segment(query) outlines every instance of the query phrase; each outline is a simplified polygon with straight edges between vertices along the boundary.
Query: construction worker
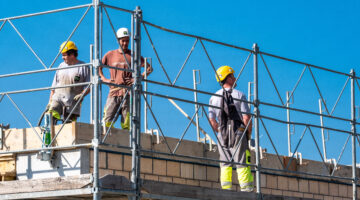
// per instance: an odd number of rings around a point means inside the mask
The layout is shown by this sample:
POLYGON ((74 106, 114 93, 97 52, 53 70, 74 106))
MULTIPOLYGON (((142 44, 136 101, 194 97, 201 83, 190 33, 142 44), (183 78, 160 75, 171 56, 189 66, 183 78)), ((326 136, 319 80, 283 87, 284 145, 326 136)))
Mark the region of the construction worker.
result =
MULTIPOLYGON (((230 162, 232 157, 234 162, 250 164, 250 153, 248 145, 248 141, 251 136, 251 116, 248 114, 244 114, 251 112, 246 102, 238 101, 233 98, 244 100, 246 101, 246 96, 238 90, 234 89, 236 85, 236 79, 234 76, 234 70, 229 66, 220 66, 216 72, 216 79, 224 87, 215 93, 223 97, 216 96, 212 96, 209 103, 210 105, 220 107, 220 109, 209 107, 209 117, 212 128, 218 133, 219 142, 218 143, 218 147, 221 161, 225 161, 230 162), (244 131, 248 124, 248 128, 246 134, 244 131)), ((245 165, 236 164, 238 180, 240 185, 241 191, 248 192, 253 191, 253 178, 250 167, 245 165)), ((231 190, 232 186, 232 172, 233 166, 229 163, 222 163, 220 165, 221 171, 220 178, 222 189, 226 189, 231 190)))
MULTIPOLYGON (((85 90, 86 86, 78 86, 74 87, 68 87, 56 89, 51 90, 49 102, 47 106, 47 110, 49 111, 56 120, 61 120, 61 115, 63 115, 63 121, 67 118, 73 108, 78 101, 82 101, 83 97, 89 93, 89 89, 85 90)), ((55 76, 53 80, 52 87, 60 86, 64 86, 72 84, 76 84, 84 82, 89 82, 90 78, 90 70, 88 66, 83 66, 79 67, 60 70, 57 70, 55 76)), ((61 63, 58 68, 62 68, 78 64, 83 64, 84 62, 77 59, 78 53, 78 49, 74 42, 70 41, 66 42, 66 41, 61 44, 60 49, 64 62, 61 63)), ((76 121, 80 114, 80 102, 73 112, 69 119, 69 122, 76 121)))
MULTIPOLYGON (((129 94, 125 97, 126 91, 126 88, 111 86, 109 92, 104 110, 103 123, 103 127, 110 127, 112 122, 115 117, 118 117, 117 112, 122 101, 123 101, 124 97, 125 101, 120 109, 121 117, 121 125, 122 129, 129 130, 130 126, 129 105, 129 94)), ((121 28, 117 30, 116 34, 120 48, 107 52, 102 59, 102 64, 118 68, 125 69, 130 69, 131 63, 131 52, 128 47, 130 38, 130 34, 127 28, 121 28)), ((118 70, 110 68, 110 79, 107 79, 104 75, 101 66, 99 69, 99 74, 103 82, 108 83, 112 83, 116 84, 121 85, 131 86, 133 82, 132 73, 130 72, 118 70)), ((146 71, 147 75, 151 73, 152 69, 150 65, 148 65, 146 71)), ((144 60, 145 59, 141 58, 142 67, 144 64, 144 60)))

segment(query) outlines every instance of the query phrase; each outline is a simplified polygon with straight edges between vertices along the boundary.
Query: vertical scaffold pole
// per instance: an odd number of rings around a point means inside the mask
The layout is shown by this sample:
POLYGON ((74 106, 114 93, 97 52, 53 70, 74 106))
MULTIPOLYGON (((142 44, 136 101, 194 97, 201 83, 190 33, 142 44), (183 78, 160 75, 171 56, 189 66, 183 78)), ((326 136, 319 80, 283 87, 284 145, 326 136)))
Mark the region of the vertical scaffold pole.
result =
POLYGON ((352 179, 353 193, 353 200, 356 200, 357 198, 357 190, 356 186, 357 182, 356 169, 356 119, 355 96, 355 72, 353 69, 350 71, 351 77, 351 111, 352 123, 351 121, 352 129, 352 171, 352 175, 353 181, 352 179))
POLYGON ((287 126, 288 142, 288 156, 290 157, 292 156, 291 147, 291 133, 290 118, 290 109, 289 111, 290 104, 289 93, 287 90, 286 94, 287 100, 286 107, 288 108, 287 111, 287 122, 288 122, 287 126))
POLYGON ((94 116, 93 114, 94 120, 94 137, 92 142, 93 146, 94 159, 93 172, 93 200, 100 200, 99 181, 99 106, 98 102, 99 98, 99 77, 98 72, 100 63, 99 60, 99 8, 100 0, 93 0, 94 14, 94 47, 93 64, 94 76, 92 81, 94 90, 93 93, 93 108, 94 116))
POLYGON ((141 28, 142 12, 139 6, 135 8, 134 15, 134 36, 133 38, 134 42, 133 71, 134 69, 133 77, 135 77, 133 88, 133 91, 132 118, 133 125, 131 129, 132 134, 132 140, 131 138, 132 146, 132 173, 131 178, 132 186, 136 193, 133 199, 139 200, 141 196, 140 176, 140 144, 141 134, 140 136, 141 124, 140 112, 141 106, 141 89, 142 91, 141 79, 141 28))
POLYGON ((259 113, 258 86, 258 55, 259 49, 258 45, 254 42, 253 48, 254 54, 253 52, 254 82, 254 116, 255 114, 254 123, 255 137, 256 157, 256 190, 258 198, 258 200, 261 196, 260 167, 260 154, 259 133, 259 113))

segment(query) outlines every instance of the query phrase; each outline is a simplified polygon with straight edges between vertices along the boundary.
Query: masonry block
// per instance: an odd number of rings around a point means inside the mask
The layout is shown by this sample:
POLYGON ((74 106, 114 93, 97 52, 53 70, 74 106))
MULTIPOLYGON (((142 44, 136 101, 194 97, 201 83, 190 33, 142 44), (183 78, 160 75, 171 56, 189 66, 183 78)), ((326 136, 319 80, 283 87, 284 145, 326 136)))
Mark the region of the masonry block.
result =
POLYGON ((339 196, 339 184, 329 183, 329 194, 332 196, 339 196))
POLYGON ((153 162, 153 173, 157 175, 164 175, 165 177, 166 173, 166 161, 164 160, 160 160, 154 159, 153 162))
POLYGON ((272 195, 283 195, 283 191, 282 190, 272 189, 271 192, 272 195))
POLYGON ((199 185, 200 183, 200 187, 204 187, 211 188, 212 187, 212 183, 208 181, 200 181, 199 185))
POLYGON ((126 171, 131 171, 132 167, 132 157, 128 155, 125 155, 123 156, 124 160, 124 164, 123 169, 126 171))
POLYGON ((335 199, 331 196, 324 196, 324 200, 333 200, 335 199))
POLYGON ((347 188, 347 187, 348 186, 339 184, 339 196, 343 197, 347 197, 347 191, 348 193, 347 188))
POLYGON ((303 195, 304 198, 308 198, 312 199, 314 195, 312 194, 307 193, 303 193, 304 197, 303 195))
POLYGON ((186 183, 187 185, 198 186, 200 185, 200 181, 196 180, 194 180, 186 179, 186 183))
POLYGON ((219 182, 219 168, 215 167, 206 166, 208 167, 206 167, 207 175, 207 180, 210 181, 219 182))
POLYGON ((120 154, 108 153, 107 156, 108 169, 121 170, 123 169, 122 162, 123 164, 123 155, 120 154))
POLYGON ((350 198, 352 198, 352 192, 353 194, 352 186, 347 186, 347 189, 348 193, 347 191, 347 196, 350 198))
POLYGON ((325 182, 319 182, 319 193, 324 195, 328 195, 329 193, 329 183, 325 182))
POLYGON ((266 184, 267 188, 277 189, 278 187, 278 177, 276 176, 270 175, 266 175, 266 184))
POLYGON ((150 158, 141 158, 140 163, 141 166, 140 167, 141 173, 152 174, 153 170, 152 172, 153 165, 152 164, 152 159, 150 158))
POLYGON ((194 179, 201 180, 206 180, 206 166, 198 165, 194 165, 194 179))
MULTIPOLYGON (((267 187, 267 182, 266 184, 267 179, 267 175, 263 174, 261 174, 260 177, 261 181, 260 179, 261 183, 261 187, 264 188, 262 187, 267 187)), ((254 180, 256 180, 255 176, 253 176, 254 178, 254 180)))
MULTIPOLYGON (((107 162, 106 164, 107 159, 106 156, 106 152, 99 152, 99 167, 102 168, 107 168, 107 162)), ((93 167, 94 160, 93 159, 93 151, 90 151, 90 166, 93 167)))
POLYGON ((309 182, 308 180, 300 179, 299 182, 299 191, 302 192, 306 193, 309 192, 309 182))
POLYGON ((174 177, 173 179, 173 183, 180 184, 186 184, 186 180, 187 179, 179 178, 174 177))
POLYGON ((319 183, 318 181, 314 181, 310 180, 309 183, 309 185, 310 193, 317 194, 319 193, 319 183))
POLYGON ((288 183, 289 178, 284 177, 280 176, 278 178, 278 189, 284 190, 288 190, 289 186, 289 181, 288 183))
POLYGON ((108 174, 113 175, 114 174, 114 170, 106 169, 99 169, 99 177, 100 177, 104 176, 108 174))
POLYGON ((117 170, 113 173, 116 175, 123 176, 129 180, 130 180, 130 173, 125 171, 119 171, 117 170))
POLYGON ((296 192, 290 191, 283 191, 283 196, 292 197, 301 197, 302 198, 303 197, 303 193, 296 192))
POLYGON ((289 190, 297 192, 299 191, 299 183, 298 179, 294 178, 289 178, 288 181, 289 190))
POLYGON ((167 176, 180 177, 180 164, 179 162, 167 161, 167 176))
POLYGON ((324 199, 324 196, 323 195, 314 194, 314 197, 312 198, 317 199, 322 199, 320 200, 324 199))
POLYGON ((172 182, 172 177, 160 176, 159 177, 159 181, 161 182, 165 182, 172 183, 173 181, 172 182))
POLYGON ((159 177, 157 175, 153 175, 145 174, 144 179, 149 180, 155 181, 159 181, 159 177))
POLYGON ((192 164, 185 163, 181 163, 180 167, 181 171, 180 169, 181 174, 180 174, 182 178, 184 178, 193 179, 194 177, 194 165, 192 164))
POLYGON ((271 189, 266 188, 262 188, 261 191, 263 194, 271 194, 271 189))
POLYGON ((232 172, 232 180, 233 186, 239 184, 238 177, 236 169, 233 169, 232 172))
POLYGON ((221 189, 221 184, 218 182, 212 182, 212 188, 221 189))

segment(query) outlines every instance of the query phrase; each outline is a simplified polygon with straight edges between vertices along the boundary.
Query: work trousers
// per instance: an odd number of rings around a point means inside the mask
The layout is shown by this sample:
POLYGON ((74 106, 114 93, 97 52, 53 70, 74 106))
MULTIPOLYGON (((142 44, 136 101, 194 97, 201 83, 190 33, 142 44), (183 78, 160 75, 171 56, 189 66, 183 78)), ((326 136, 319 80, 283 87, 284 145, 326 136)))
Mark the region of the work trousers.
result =
POLYGON ((126 129, 129 130, 130 126, 129 104, 129 97, 127 96, 124 101, 120 109, 120 111, 119 109, 120 105, 124 98, 123 96, 108 96, 105 107, 104 111, 103 122, 104 122, 106 127, 110 127, 113 120, 116 121, 118 116, 121 115, 121 125, 122 129, 126 129), (117 114, 117 113, 119 110, 119 114, 117 114), (116 119, 113 118, 117 117, 116 118, 116 119))

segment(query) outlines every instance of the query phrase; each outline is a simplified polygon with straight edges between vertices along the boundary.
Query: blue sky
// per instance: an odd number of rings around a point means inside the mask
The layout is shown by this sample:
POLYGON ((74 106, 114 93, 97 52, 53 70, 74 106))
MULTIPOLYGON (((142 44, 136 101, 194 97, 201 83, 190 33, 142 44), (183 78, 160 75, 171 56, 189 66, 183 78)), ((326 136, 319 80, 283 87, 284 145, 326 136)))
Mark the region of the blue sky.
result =
MULTIPOLYGON (((143 11, 144 20, 167 28, 251 49, 253 43, 257 43, 262 51, 347 73, 352 69, 359 73, 357 50, 360 43, 359 13, 360 5, 359 1, 226 1, 217 2, 207 1, 162 1, 103 1, 108 4, 131 10, 139 5, 143 11)), ((23 19, 11 20, 48 67, 57 53, 59 45, 65 41, 85 11, 81 9, 23 19)), ((0 32, 0 55, 2 74, 35 70, 43 68, 13 29, 7 22, 0 32)), ((174 80, 188 53, 194 43, 195 39, 172 34, 147 26, 152 40, 171 80, 174 80)), ((192 88, 192 69, 201 69, 201 83, 198 88, 205 91, 214 92, 219 88, 215 80, 212 69, 199 41, 178 80, 177 85, 192 88)), ((0 18, 20 15, 84 4, 91 1, 49 1, 1 0, 0 5, 0 18)), ((153 97, 153 109, 166 136, 180 137, 188 122, 166 99, 153 97)), ((292 90, 304 66, 264 56, 266 63, 284 101, 286 91, 292 90)), ((230 65, 238 73, 249 53, 210 43, 203 42, 215 66, 230 65)), ((312 68, 317 82, 330 110, 334 104, 346 80, 347 76, 337 75, 312 68)), ((29 118, 32 124, 36 123, 48 100, 49 91, 10 95, 29 118)), ((0 79, 1 92, 50 86, 54 72, 0 79)), ((294 95, 294 107, 319 112, 318 101, 320 97, 307 69, 294 95)), ((93 13, 91 9, 71 39, 79 46, 79 60, 89 61, 89 45, 93 43, 93 13)), ((259 57, 259 92, 260 100, 276 104, 280 103, 264 66, 259 57)), ((22 128, 28 126, 6 97, 0 104, 0 123, 10 123, 12 127, 22 128)), ((263 119, 280 154, 287 154, 287 140, 286 125, 263 119)), ((153 59, 154 72, 149 79, 166 83, 167 80, 151 47, 148 37, 142 29, 142 55, 153 59)), ((348 135, 330 131, 328 145, 328 158, 337 158, 348 135)), ((348 84, 333 115, 350 119, 350 85, 348 84)), ((319 160, 316 147, 309 132, 307 132, 299 148, 304 157, 319 160)), ((104 13, 103 49, 102 54, 118 47, 104 13)), ((149 91, 192 100, 194 94, 151 84, 149 91)), ((107 9, 115 27, 130 26, 130 14, 107 9)), ((247 83, 253 79, 251 58, 239 80, 238 89, 247 94, 247 83)), ((261 114, 271 117, 286 120, 286 111, 261 105, 261 114)), ((319 124, 319 117, 292 112, 292 121, 319 124)), ((350 123, 331 120, 325 120, 325 125, 350 131, 350 123)), ((81 122, 89 122, 89 96, 83 103, 81 122)), ((261 127, 261 145, 270 152, 274 152, 265 132, 261 127)), ((295 147, 304 127, 296 125, 291 146, 295 147)), ((351 159, 350 145, 346 147, 342 163, 350 164, 351 159)), ((191 116, 194 112, 194 105, 177 102, 191 116)), ((203 128, 213 135, 203 114, 200 120, 203 128)), ((195 139, 195 128, 191 127, 184 138, 195 139)), ((320 129, 313 128, 313 132, 321 149, 320 129)), ((206 95, 199 95, 200 102, 207 103, 210 97, 206 95)), ((149 117, 150 128, 158 128, 151 117, 149 117)), ((106 97, 108 88, 103 86, 103 104, 106 97)), ((55 67, 61 62, 61 58, 55 62, 55 67)), ((355 98, 359 98, 359 87, 355 98)))

